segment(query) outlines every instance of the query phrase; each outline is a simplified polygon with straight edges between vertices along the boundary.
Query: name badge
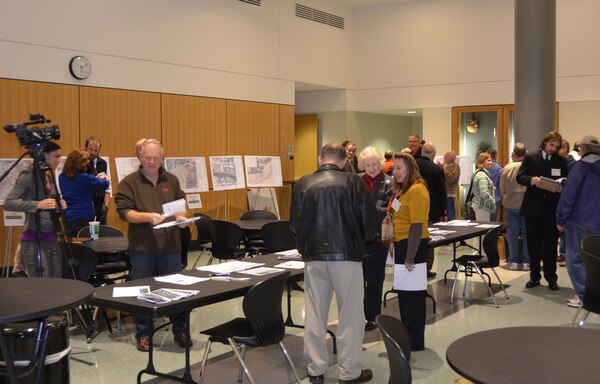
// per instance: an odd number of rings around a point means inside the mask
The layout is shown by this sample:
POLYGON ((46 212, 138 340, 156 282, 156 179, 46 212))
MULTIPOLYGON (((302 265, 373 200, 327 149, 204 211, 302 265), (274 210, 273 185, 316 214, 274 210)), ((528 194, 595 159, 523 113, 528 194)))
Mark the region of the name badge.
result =
POLYGON ((401 205, 401 204, 397 198, 395 198, 392 203, 391 207, 397 212, 400 209, 401 205))
POLYGON ((560 177, 561 175, 561 170, 558 168, 552 168, 551 171, 551 175, 553 176, 560 177))

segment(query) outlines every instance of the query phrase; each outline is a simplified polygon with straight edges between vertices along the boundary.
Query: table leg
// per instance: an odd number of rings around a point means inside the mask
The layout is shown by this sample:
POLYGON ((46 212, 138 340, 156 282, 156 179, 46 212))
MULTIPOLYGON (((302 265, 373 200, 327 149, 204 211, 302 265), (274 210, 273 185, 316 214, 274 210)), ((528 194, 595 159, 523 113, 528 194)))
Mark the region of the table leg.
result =
POLYGON ((27 376, 33 373, 35 374, 35 383, 37 384, 42 383, 45 364, 46 349, 48 334, 48 330, 46 326, 46 319, 38 320, 35 346, 34 347, 34 352, 28 365, 22 369, 17 370, 12 354, 8 347, 5 336, 4 329, 4 325, 0 325, 0 350, 1 350, 6 364, 6 368, 0 371, 2 374, 5 370, 11 384, 17 384, 20 382, 19 378, 27 376))

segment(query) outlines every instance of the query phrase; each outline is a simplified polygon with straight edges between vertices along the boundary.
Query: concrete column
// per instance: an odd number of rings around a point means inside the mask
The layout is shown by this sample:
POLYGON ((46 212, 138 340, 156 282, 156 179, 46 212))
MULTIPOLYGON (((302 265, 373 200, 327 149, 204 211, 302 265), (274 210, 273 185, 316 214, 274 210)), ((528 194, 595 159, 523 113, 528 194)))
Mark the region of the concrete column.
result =
POLYGON ((556 73, 556 0, 515 0, 515 131, 516 141, 525 143, 530 150, 537 149, 544 134, 555 129, 556 73))

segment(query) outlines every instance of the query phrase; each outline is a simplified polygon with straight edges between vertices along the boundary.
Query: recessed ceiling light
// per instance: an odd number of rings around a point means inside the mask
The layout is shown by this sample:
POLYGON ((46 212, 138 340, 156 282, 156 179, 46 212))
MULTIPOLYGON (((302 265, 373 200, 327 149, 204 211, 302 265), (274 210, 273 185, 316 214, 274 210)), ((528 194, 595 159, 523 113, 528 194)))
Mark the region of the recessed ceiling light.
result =
POLYGON ((411 110, 406 112, 408 113, 406 114, 416 114, 417 112, 418 111, 411 110))

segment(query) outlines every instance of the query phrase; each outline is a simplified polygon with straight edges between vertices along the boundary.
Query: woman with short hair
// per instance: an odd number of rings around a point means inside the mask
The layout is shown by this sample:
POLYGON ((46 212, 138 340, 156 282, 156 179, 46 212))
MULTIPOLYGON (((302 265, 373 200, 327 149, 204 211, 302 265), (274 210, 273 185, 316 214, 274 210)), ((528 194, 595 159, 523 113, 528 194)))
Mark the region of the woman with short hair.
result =
POLYGON ((493 162, 490 154, 486 152, 483 152, 478 155, 476 162, 476 166, 477 170, 473 176, 472 189, 472 206, 475 213, 476 220, 481 221, 490 221, 491 213, 496 212, 496 206, 494 193, 495 189, 493 182, 490 177, 489 172, 493 165, 493 162))

